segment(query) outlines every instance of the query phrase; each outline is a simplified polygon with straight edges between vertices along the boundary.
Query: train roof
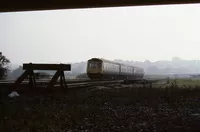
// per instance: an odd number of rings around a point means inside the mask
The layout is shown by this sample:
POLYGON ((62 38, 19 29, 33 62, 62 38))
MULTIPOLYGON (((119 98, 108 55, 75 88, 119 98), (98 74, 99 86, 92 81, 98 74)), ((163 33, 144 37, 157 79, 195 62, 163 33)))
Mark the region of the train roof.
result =
POLYGON ((143 68, 131 65, 126 64, 113 61, 108 60, 103 58, 92 58, 87 61, 92 61, 92 60, 96 61, 107 62, 111 63, 116 64, 127 66, 129 66, 135 68, 143 69, 143 68))
POLYGON ((119 64, 120 66, 121 63, 116 62, 105 59, 101 58, 92 58, 88 61, 94 61, 107 62, 115 64, 119 64))

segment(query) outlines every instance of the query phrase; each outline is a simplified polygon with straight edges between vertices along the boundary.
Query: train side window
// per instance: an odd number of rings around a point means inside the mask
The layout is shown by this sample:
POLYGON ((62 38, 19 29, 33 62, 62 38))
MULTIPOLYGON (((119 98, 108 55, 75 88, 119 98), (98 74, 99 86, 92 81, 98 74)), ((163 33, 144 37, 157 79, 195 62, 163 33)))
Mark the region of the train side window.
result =
POLYGON ((104 69, 107 70, 107 66, 105 62, 104 65, 104 69))

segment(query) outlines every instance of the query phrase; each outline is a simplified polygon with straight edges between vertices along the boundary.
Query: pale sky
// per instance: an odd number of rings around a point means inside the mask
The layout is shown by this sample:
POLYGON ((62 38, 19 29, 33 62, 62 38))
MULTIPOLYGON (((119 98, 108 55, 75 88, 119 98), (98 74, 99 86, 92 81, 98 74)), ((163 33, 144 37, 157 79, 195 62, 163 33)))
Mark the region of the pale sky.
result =
POLYGON ((194 5, 183 5, 153 6, 106 8, 84 9, 59 10, 51 11, 14 12, 10 13, 0 13, 0 51, 11 60, 12 63, 20 64, 25 62, 42 63, 64 63, 85 61, 93 57, 103 58, 112 60, 117 59, 141 61, 147 60, 154 61, 163 59, 164 60, 171 60, 172 57, 176 56, 185 59, 200 59, 200 4, 194 5))

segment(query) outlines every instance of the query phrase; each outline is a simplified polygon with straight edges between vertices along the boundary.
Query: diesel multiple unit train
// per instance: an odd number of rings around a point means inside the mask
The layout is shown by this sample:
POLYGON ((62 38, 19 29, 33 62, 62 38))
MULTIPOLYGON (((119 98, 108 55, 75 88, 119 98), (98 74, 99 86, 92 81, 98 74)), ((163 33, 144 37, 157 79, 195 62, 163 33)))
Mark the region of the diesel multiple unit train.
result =
POLYGON ((105 79, 124 79, 122 80, 129 79, 139 79, 143 78, 144 74, 144 72, 143 68, 141 68, 133 66, 123 64, 107 60, 103 59, 95 58, 91 58, 93 59, 88 60, 87 67, 87 74, 89 78, 93 80, 100 79, 100 80, 105 79))

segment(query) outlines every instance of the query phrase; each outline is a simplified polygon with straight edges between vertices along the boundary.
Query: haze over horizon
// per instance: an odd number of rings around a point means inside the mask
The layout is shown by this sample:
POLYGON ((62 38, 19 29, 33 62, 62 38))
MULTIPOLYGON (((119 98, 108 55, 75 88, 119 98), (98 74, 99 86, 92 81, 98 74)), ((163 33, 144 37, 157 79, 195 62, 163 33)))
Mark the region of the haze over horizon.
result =
MULTIPOLYGON (((127 62, 125 61, 134 62, 139 62, 146 63, 144 62, 148 61, 152 63, 158 62, 161 61, 177 61, 177 60, 181 61, 179 60, 184 61, 195 61, 193 60, 186 60, 179 57, 172 57, 171 60, 159 60, 151 61, 147 59, 148 60, 132 60, 118 59, 120 58, 116 59, 109 59, 112 61, 122 61, 127 62)), ((33 62, 29 61, 31 62, 14 63, 11 62, 10 66, 14 68, 11 69, 14 69, 18 67, 23 65, 23 63, 35 63, 33 62)), ((81 61, 71 62, 65 62, 67 63, 63 62, 59 62, 62 63, 66 63, 64 64, 68 63, 72 64, 84 62, 87 62, 87 60, 79 60, 81 61)), ((200 62, 200 59, 197 60, 196 58, 195 60, 200 62)), ((90 59, 92 58, 87 58, 90 59)), ((105 57, 104 59, 106 59, 105 57)), ((45 63, 44 61, 43 63, 45 63)))
POLYGON ((0 42, 1 52, 10 59, 12 64, 20 64, 28 62, 43 63, 71 63, 85 61, 93 57, 104 58, 111 60, 118 59, 134 61, 142 61, 149 60, 153 62, 160 60, 170 60, 174 57, 178 57, 187 60, 200 60, 199 48, 200 40, 199 36, 200 32, 200 7, 199 9, 200 4, 191 4, 189 5, 171 5, 153 6, 129 7, 107 8, 83 9, 60 10, 46 11, 16 12, 4 13, 0 13, 0 42))

